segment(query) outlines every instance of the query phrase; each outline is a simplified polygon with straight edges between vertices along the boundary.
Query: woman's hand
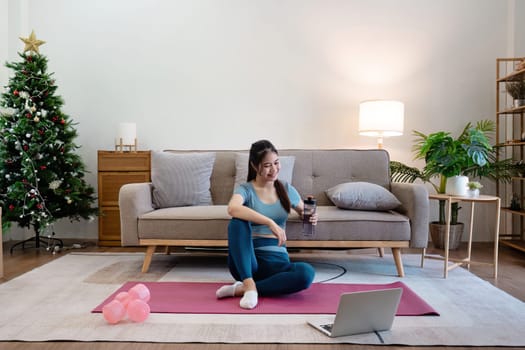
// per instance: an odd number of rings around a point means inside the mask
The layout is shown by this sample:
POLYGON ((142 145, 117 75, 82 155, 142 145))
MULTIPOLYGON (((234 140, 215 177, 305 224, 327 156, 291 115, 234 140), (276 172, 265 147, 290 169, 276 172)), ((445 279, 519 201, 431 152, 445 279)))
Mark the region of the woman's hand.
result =
POLYGON ((278 245, 281 246, 286 242, 287 238, 286 239, 286 234, 284 230, 272 220, 270 224, 268 225, 273 234, 275 235, 278 240, 278 245))
POLYGON ((313 226, 317 225, 318 220, 318 216, 317 212, 314 212, 311 216, 309 221, 313 226))

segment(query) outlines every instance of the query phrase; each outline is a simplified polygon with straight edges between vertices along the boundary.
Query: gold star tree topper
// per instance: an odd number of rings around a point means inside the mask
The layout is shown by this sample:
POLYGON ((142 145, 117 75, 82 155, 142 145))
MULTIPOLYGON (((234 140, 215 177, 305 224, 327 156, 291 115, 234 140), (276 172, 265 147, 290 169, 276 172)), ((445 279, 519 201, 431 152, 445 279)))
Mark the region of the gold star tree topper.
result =
POLYGON ((20 37, 20 38, 25 44, 24 53, 28 51, 34 51, 35 53, 39 53, 39 46, 45 43, 45 41, 39 40, 36 37, 36 36, 33 29, 31 33, 28 38, 24 38, 20 37))

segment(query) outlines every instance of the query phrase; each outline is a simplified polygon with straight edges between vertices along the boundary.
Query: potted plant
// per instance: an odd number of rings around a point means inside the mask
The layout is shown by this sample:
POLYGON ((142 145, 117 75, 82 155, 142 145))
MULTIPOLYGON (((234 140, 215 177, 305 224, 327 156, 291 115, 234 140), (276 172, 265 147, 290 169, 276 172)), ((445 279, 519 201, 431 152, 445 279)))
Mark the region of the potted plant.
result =
POLYGON ((479 196, 480 190, 483 186, 480 182, 476 181, 469 181, 467 184, 468 189, 467 194, 470 198, 471 197, 475 198, 479 196))
MULTIPOLYGON (((498 179, 509 182, 512 176, 522 170, 523 166, 513 162, 511 159, 497 160, 497 149, 490 145, 490 137, 495 130, 495 123, 490 120, 482 120, 473 125, 469 121, 457 138, 453 138, 450 132, 441 131, 433 133, 427 135, 418 131, 412 131, 416 138, 412 150, 415 155, 415 159, 425 159, 425 165, 422 170, 407 166, 403 163, 392 161, 390 165, 392 177, 392 181, 403 182, 413 182, 418 179, 431 184, 438 193, 446 193, 447 183, 451 178, 457 176, 486 177, 494 180, 498 179), (440 180, 436 183, 432 180, 436 178, 440 180)), ((442 241, 446 226, 445 206, 446 201, 439 201, 439 212, 438 221, 430 223, 431 237, 435 246, 439 248, 443 246, 442 241)), ((458 203, 453 203, 451 208, 450 249, 455 249, 459 245, 464 225, 458 222, 458 213, 460 208, 458 203)))
POLYGON ((506 90, 509 95, 514 99, 513 102, 515 108, 525 105, 525 80, 520 80, 522 81, 517 81, 507 82, 506 85, 506 90))

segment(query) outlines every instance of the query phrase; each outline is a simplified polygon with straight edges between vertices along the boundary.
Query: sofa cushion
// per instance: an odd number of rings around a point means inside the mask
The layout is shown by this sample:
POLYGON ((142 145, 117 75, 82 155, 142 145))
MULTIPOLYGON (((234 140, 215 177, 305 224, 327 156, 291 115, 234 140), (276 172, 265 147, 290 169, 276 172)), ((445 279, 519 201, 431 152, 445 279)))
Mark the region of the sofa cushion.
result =
POLYGON ((310 236, 303 235, 302 230, 302 221, 296 213, 291 214, 286 225, 286 230, 287 240, 310 240, 317 241, 321 240, 332 241, 409 241, 411 236, 411 228, 410 221, 406 216, 394 211, 372 211, 350 210, 343 210, 333 206, 318 206, 317 211, 319 216, 319 220, 316 226, 314 235, 310 236))
POLYGON ((227 240, 228 234, 228 225, 231 218, 227 212, 227 205, 204 205, 202 206, 174 207, 155 210, 142 215, 139 218, 138 224, 139 236, 140 239, 168 239, 207 240, 220 239, 227 240))
MULTIPOLYGON (((235 158, 236 175, 235 176, 235 186, 246 182, 248 174, 249 153, 236 153, 235 158)), ((280 171, 278 175, 278 179, 284 182, 288 183, 292 183, 293 170, 295 161, 295 156, 279 156, 279 160, 281 165, 280 171)))
POLYGON ((378 185, 366 182, 349 182, 337 185, 327 190, 326 193, 329 199, 338 207, 344 209, 369 210, 391 210, 396 208, 401 205, 398 199, 390 192, 383 187, 378 185))
MULTIPOLYGON (((314 236, 306 237, 302 235, 302 221, 296 213, 292 210, 286 225, 287 240, 324 240, 328 241, 349 240, 358 240, 367 241, 371 240, 404 241, 410 240, 410 220, 405 216, 393 211, 384 211, 376 212, 372 211, 342 210, 334 206, 321 206, 317 208, 319 215, 319 221, 316 227, 314 236)), ((227 228, 231 217, 227 214, 227 205, 214 205, 210 206, 198 206, 158 209, 140 216, 138 224, 140 239, 162 239, 211 240, 215 239, 227 240, 227 228)))
POLYGON ((153 151, 151 155, 151 175, 153 187, 153 203, 156 208, 161 208, 185 206, 198 205, 207 205, 212 203, 210 189, 210 178, 212 171, 215 158, 215 153, 210 152, 202 153, 177 154, 169 152, 163 152, 153 151))

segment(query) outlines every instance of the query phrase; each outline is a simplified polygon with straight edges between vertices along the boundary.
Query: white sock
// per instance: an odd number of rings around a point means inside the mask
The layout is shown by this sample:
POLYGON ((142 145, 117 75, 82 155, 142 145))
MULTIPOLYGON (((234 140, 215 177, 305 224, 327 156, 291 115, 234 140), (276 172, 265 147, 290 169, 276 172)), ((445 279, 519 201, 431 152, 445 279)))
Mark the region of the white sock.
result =
POLYGON ((250 291, 246 291, 240 301, 240 307, 246 309, 252 309, 256 307, 258 302, 258 295, 257 291, 253 290, 248 290, 250 291))
POLYGON ((237 281, 231 285, 225 285, 219 288, 216 292, 216 296, 218 299, 235 296, 235 291, 237 286, 242 285, 242 283, 243 282, 237 281))

